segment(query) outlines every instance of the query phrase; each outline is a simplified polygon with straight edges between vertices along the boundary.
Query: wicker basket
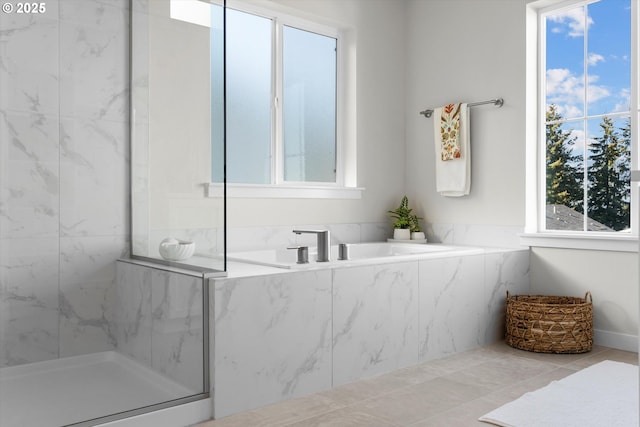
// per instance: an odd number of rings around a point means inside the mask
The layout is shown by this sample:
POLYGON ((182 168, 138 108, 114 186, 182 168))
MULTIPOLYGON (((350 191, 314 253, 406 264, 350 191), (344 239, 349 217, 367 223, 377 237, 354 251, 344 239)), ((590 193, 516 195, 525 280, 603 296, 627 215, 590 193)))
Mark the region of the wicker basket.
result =
POLYGON ((511 296, 507 290, 506 327, 506 341, 509 346, 524 350, 546 353, 583 353, 591 350, 593 343, 593 332, 592 297, 588 291, 584 298, 560 296, 524 295, 511 296))

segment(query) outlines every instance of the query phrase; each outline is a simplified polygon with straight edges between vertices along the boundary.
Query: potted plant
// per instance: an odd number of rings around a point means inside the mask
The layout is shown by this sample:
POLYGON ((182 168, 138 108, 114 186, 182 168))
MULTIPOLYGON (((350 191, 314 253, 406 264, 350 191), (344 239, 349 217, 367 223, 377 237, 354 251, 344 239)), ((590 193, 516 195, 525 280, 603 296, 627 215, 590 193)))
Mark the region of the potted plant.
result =
POLYGON ((402 199, 400 206, 394 210, 387 211, 394 220, 393 226, 394 228, 394 240, 411 240, 411 235, 412 227, 417 227, 417 231, 420 231, 418 221, 418 217, 412 213, 412 209, 408 205, 409 203, 406 194, 402 199))
POLYGON ((426 239, 425 234, 426 233, 422 232, 419 223, 420 218, 416 215, 411 215, 410 236, 411 240, 424 240, 426 239))

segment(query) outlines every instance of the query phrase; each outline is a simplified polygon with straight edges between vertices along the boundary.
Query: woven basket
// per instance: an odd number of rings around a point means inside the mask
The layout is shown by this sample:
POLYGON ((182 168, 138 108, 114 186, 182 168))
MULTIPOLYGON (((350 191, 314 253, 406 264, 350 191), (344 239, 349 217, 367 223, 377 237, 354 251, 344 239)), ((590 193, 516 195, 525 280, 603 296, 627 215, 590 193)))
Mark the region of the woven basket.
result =
POLYGON ((546 353, 583 353, 591 350, 593 343, 593 329, 592 298, 590 292, 586 293, 584 298, 560 296, 524 295, 511 296, 507 290, 506 327, 506 341, 509 346, 524 350, 546 353))

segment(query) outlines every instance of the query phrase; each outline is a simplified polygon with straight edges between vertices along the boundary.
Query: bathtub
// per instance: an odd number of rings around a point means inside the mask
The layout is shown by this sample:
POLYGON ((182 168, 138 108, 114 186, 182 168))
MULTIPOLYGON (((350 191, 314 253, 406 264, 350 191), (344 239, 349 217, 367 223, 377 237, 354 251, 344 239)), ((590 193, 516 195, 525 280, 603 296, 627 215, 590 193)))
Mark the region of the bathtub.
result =
POLYGON ((380 242, 376 243, 360 243, 348 245, 349 260, 338 260, 338 245, 332 245, 329 262, 316 262, 317 249, 309 246, 309 262, 305 264, 297 264, 297 250, 291 249, 276 249, 227 253, 227 260, 288 269, 301 269, 374 264, 384 262, 396 262, 404 260, 411 260, 425 258, 434 258, 451 256, 479 254, 484 253, 483 248, 434 244, 419 244, 388 242, 380 242))

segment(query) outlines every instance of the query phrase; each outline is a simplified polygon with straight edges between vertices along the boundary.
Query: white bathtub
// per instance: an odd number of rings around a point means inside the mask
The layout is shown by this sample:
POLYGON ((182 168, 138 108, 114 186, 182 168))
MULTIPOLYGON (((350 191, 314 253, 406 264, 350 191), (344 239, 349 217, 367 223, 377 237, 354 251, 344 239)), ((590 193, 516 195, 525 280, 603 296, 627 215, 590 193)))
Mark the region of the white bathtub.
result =
POLYGON ((484 252, 483 248, 445 245, 439 244, 420 244, 385 242, 377 243, 348 244, 349 260, 338 260, 338 245, 331 246, 330 262, 316 262, 317 252, 316 247, 309 247, 309 262, 305 264, 297 264, 297 251, 293 249, 279 249, 228 253, 227 260, 236 261, 281 268, 294 269, 317 268, 379 263, 384 262, 393 262, 425 258, 432 258, 459 255, 479 254, 484 252))

